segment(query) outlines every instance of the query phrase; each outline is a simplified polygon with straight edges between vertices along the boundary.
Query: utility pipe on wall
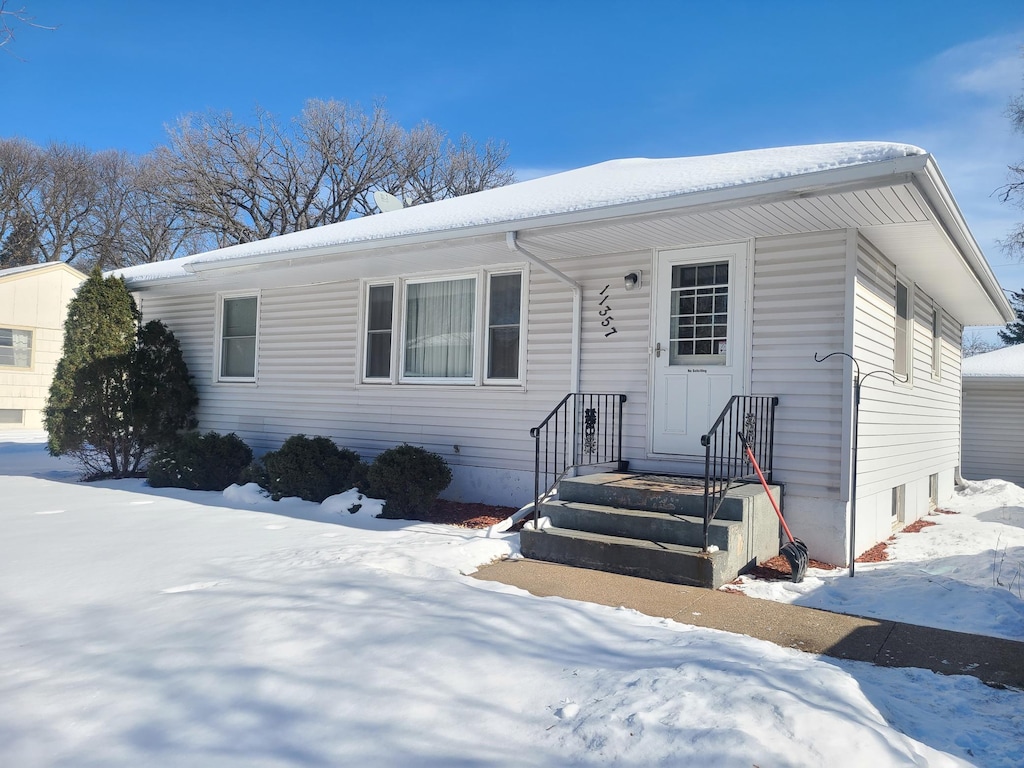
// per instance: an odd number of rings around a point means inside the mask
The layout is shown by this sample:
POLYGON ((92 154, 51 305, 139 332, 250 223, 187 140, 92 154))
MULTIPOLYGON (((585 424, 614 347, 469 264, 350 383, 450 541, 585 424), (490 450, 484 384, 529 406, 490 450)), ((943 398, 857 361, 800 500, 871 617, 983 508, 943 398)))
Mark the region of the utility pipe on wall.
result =
POLYGON ((581 367, 580 362, 582 331, 582 285, 545 261, 524 248, 518 241, 516 231, 508 231, 506 235, 506 243, 509 249, 522 255, 531 262, 552 275, 557 279, 571 288, 573 297, 572 316, 573 333, 571 343, 570 380, 570 387, 572 392, 579 392, 581 383, 581 367))

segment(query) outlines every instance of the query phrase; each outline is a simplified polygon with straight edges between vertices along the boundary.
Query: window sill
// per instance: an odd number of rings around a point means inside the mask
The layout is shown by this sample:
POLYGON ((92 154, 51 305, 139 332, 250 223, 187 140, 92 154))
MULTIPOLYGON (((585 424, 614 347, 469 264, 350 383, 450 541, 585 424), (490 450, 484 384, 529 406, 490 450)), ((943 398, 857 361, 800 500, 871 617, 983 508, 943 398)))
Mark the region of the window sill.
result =
POLYGON ((476 390, 508 392, 526 392, 526 385, 522 382, 504 383, 500 384, 489 382, 485 383, 473 382, 460 383, 426 382, 414 382, 410 381, 394 382, 368 380, 356 383, 355 388, 360 389, 387 389, 408 391, 416 390, 464 392, 469 389, 476 390))

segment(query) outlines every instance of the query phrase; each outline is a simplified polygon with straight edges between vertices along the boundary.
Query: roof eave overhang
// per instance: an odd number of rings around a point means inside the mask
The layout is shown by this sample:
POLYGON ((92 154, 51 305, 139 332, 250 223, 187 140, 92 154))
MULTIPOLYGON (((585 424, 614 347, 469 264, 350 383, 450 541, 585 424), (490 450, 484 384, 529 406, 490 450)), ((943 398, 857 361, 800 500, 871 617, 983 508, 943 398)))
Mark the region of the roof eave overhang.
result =
POLYGON ((344 258, 357 254, 366 255, 385 249, 400 249, 474 238, 505 237, 508 232, 527 232, 656 215, 674 211, 694 213, 740 206, 750 206, 900 184, 912 183, 924 198, 940 228, 990 304, 992 324, 1012 321, 1014 314, 967 224, 932 156, 915 155, 709 190, 677 194, 658 198, 471 226, 426 231, 396 236, 278 250, 244 257, 195 259, 182 266, 188 274, 127 281, 132 290, 145 290, 150 287, 186 284, 195 280, 274 266, 286 267, 344 258))
POLYGON ((1015 318, 1015 314, 975 238, 968 227, 962 213, 932 156, 924 155, 925 163, 919 172, 915 174, 916 187, 924 197, 936 217, 936 223, 940 226, 969 271, 974 276, 995 312, 992 324, 1009 323, 1015 318))
POLYGON ((327 244, 314 247, 286 249, 243 257, 223 259, 196 259, 182 266, 189 275, 161 277, 148 280, 127 279, 132 290, 143 290, 152 285, 166 285, 191 281, 208 273, 241 271, 277 263, 294 263, 331 256, 337 258, 356 252, 363 253, 385 248, 400 248, 475 237, 499 236, 504 239, 506 233, 562 227, 677 211, 693 213, 742 205, 755 205, 907 182, 924 169, 929 155, 913 155, 879 162, 863 164, 696 192, 690 192, 645 200, 471 226, 428 231, 384 238, 327 244))

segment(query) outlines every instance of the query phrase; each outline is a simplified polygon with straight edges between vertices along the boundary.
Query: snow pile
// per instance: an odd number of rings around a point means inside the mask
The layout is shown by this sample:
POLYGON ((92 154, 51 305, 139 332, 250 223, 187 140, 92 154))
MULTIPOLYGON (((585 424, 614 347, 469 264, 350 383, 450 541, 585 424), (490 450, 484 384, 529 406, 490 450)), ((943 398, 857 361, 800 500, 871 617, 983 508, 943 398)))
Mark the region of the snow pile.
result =
POLYGON ((740 587, 747 595, 834 611, 1015 640, 1024 639, 1024 489, 1000 480, 969 482, 945 507, 956 514, 937 513, 924 518, 933 524, 916 533, 898 533, 888 547, 888 560, 877 563, 858 563, 852 580, 847 569, 828 571, 811 568, 802 583, 757 581, 742 576, 740 587))
MULTIPOLYGON (((765 766, 1018 766, 1024 693, 987 688, 977 680, 819 658, 757 640, 587 603, 537 598, 506 586, 459 575, 490 559, 517 551, 518 536, 371 517, 374 502, 347 492, 318 505, 290 498, 274 503, 247 485, 220 493, 151 488, 136 480, 81 484, 69 481, 38 442, 31 456, 0 432, 0 468, 14 455, 22 472, 0 474, 0 616, 0 754, 5 765, 400 766, 504 765, 765 766)), ((974 493, 959 520, 994 514, 1008 528, 1014 490, 994 487, 974 493)))
POLYGON ((367 217, 359 218, 177 259, 114 271, 131 285, 153 280, 186 277, 192 267, 237 259, 347 245, 440 232, 450 232, 489 225, 520 222, 541 217, 597 209, 757 183, 923 154, 924 150, 910 145, 884 142, 850 142, 763 149, 697 157, 658 159, 633 158, 611 161, 472 194, 367 217))
POLYGON ((973 356, 964 359, 962 365, 962 376, 967 377, 1024 377, 1024 344, 1010 346, 973 356))

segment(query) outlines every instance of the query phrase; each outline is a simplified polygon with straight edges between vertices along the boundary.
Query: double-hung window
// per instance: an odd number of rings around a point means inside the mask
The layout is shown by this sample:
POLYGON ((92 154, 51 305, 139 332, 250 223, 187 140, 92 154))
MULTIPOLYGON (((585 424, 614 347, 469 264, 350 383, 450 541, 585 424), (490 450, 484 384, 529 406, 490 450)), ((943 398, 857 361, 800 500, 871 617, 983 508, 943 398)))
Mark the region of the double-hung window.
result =
POLYGON ((368 285, 365 293, 363 379, 370 383, 499 384, 517 383, 520 379, 521 355, 522 271, 447 276, 442 278, 410 278, 368 285))
POLYGON ((33 332, 29 330, 10 328, 0 328, 0 367, 8 367, 28 369, 32 367, 32 354, 33 332))
POLYGON ((219 328, 218 380, 232 382, 251 382, 256 380, 258 337, 259 295, 229 295, 220 297, 219 328))
POLYGON ((488 327, 487 350, 487 379, 497 382, 519 379, 522 299, 522 274, 518 272, 505 274, 493 274, 488 276, 488 327))

